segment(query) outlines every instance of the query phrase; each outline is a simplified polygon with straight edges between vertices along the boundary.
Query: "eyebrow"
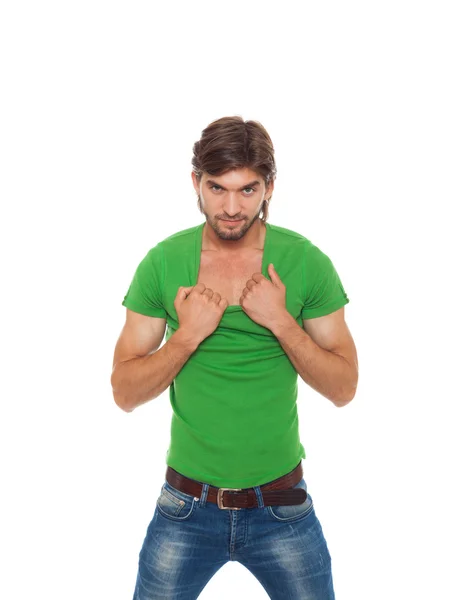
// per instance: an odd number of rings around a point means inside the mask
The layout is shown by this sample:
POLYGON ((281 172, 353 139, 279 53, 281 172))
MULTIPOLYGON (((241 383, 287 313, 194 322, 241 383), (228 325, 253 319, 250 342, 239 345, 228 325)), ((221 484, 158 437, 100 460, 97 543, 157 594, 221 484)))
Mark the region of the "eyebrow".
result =
MULTIPOLYGON (((255 180, 245 185, 238 189, 241 190, 246 189, 246 188, 255 186, 260 185, 260 182, 257 180, 255 180)), ((207 180, 206 181, 207 186, 208 185, 212 184, 222 188, 222 189, 226 189, 218 183, 213 180, 209 179, 207 180)))

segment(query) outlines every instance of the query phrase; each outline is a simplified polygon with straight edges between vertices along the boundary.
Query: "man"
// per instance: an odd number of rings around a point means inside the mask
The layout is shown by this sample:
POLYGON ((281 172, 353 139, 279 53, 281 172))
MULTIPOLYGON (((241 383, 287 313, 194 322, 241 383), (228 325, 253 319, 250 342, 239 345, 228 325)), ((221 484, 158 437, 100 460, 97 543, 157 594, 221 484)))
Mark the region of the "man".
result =
POLYGON ((276 172, 273 145, 263 125, 234 116, 211 122, 194 146, 192 178, 205 223, 175 233, 152 248, 138 266, 123 303, 127 310, 126 321, 115 349, 111 381, 115 403, 127 413, 158 396, 168 388, 173 413, 165 479, 141 550, 134 599, 194 600, 217 571, 230 560, 238 561, 254 574, 272 599, 330 600, 334 598, 330 554, 303 475, 302 460, 306 455, 298 436, 297 375, 337 407, 345 406, 355 395, 358 377, 356 348, 344 318, 344 307, 349 301, 331 260, 314 244, 295 231, 266 223, 276 172), (166 343, 159 347, 166 330, 166 343))

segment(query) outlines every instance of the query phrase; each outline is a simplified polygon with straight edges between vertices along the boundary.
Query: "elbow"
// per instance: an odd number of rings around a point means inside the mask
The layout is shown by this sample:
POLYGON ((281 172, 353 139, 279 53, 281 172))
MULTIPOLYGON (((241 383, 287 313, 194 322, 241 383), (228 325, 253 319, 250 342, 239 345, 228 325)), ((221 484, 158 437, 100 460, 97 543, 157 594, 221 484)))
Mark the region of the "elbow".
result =
POLYGON ((132 412, 134 408, 129 405, 131 404, 127 402, 127 398, 119 393, 117 385, 113 379, 113 374, 110 381, 112 388, 113 398, 115 403, 119 408, 125 412, 132 412))
POLYGON ((114 401, 119 408, 125 412, 132 412, 134 407, 131 407, 129 402, 127 402, 127 398, 122 394, 119 393, 119 384, 115 376, 115 372, 113 369, 110 379, 111 386, 111 390, 113 394, 114 401))
POLYGON ((331 399, 334 405, 338 408, 343 407, 350 403, 353 399, 355 397, 356 391, 356 386, 349 391, 345 394, 340 395, 335 397, 331 399))
POLYGON ((113 396, 115 404, 122 410, 125 412, 129 413, 133 411, 133 407, 130 407, 127 402, 127 401, 124 397, 119 395, 113 391, 113 396))
POLYGON ((358 382, 358 368, 356 365, 356 368, 352 375, 351 382, 346 388, 341 390, 340 394, 336 395, 335 397, 331 399, 335 406, 339 408, 345 406, 351 402, 354 398, 356 394, 358 382))
POLYGON ((352 399, 352 398, 348 399, 333 399, 332 401, 334 405, 338 408, 343 407, 350 403, 352 399))

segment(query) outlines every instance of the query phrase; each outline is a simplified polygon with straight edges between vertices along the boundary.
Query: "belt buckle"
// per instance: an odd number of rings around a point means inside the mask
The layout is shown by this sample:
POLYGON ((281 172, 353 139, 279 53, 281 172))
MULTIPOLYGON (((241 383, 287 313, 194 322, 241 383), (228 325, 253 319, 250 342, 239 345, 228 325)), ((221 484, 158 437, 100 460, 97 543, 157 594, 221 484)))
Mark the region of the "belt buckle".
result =
POLYGON ((239 510, 243 507, 225 507, 223 504, 223 497, 224 491, 240 491, 244 488, 219 488, 218 490, 217 501, 218 507, 221 509, 235 510, 239 510))

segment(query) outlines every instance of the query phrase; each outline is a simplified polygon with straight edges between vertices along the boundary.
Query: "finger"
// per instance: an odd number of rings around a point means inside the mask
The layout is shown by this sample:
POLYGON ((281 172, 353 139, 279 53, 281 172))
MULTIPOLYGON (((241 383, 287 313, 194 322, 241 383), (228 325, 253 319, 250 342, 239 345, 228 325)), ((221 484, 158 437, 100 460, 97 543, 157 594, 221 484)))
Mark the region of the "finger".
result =
POLYGON ((186 286, 180 286, 178 290, 176 296, 177 299, 184 300, 189 294, 194 286, 184 287, 186 286))
POLYGON ((201 294, 205 291, 206 287, 204 283, 200 282, 195 285, 197 286, 193 286, 191 287, 195 287, 200 293, 201 294))
POLYGON ((266 279, 262 273, 254 273, 252 276, 251 282, 252 281, 256 281, 254 282, 258 283, 263 280, 266 279))
POLYGON ((272 282, 276 285, 282 284, 282 282, 274 267, 275 266, 271 263, 268 267, 268 273, 270 276, 272 282))

